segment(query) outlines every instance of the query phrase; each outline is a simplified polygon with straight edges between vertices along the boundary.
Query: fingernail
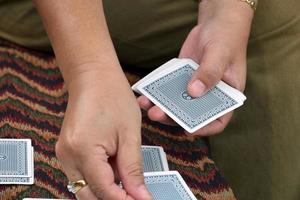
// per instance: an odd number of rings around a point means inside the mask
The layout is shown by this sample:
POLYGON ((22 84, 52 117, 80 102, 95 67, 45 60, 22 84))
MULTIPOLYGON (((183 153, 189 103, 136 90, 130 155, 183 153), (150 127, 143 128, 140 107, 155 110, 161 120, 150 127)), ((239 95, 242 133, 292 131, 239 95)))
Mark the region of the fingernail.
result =
POLYGON ((147 189, 144 185, 140 185, 142 186, 139 186, 138 190, 142 197, 141 199, 148 199, 146 200, 151 199, 152 199, 152 197, 150 193, 149 193, 147 189))
POLYGON ((193 81, 191 85, 190 95, 194 97, 198 97, 202 95, 203 94, 205 90, 205 85, 199 80, 197 79, 193 81))

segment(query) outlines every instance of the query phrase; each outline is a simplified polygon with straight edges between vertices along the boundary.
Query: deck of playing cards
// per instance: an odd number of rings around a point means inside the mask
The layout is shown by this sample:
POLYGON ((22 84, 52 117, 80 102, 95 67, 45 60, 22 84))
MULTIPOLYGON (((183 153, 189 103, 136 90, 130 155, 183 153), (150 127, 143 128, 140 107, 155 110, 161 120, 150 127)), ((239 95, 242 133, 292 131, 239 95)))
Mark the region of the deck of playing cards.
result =
POLYGON ((0 184, 14 184, 29 185, 34 183, 34 171, 33 148, 31 144, 31 139, 0 139, 0 184))
POLYGON ((242 105, 246 98, 241 92, 225 83, 221 81, 214 87, 210 89, 207 93, 202 96, 197 98, 193 98, 188 94, 187 89, 188 83, 190 80, 194 71, 200 66, 190 59, 177 59, 175 58, 161 66, 149 74, 132 86, 133 90, 138 93, 144 95, 157 106, 161 109, 171 118, 188 132, 192 133, 229 112, 242 105))
POLYGON ((168 163, 167 161, 166 154, 162 147, 156 146, 142 146, 142 150, 144 170, 144 178, 146 186, 149 191, 152 195, 154 200, 197 200, 193 194, 181 176, 177 171, 169 171, 168 163))

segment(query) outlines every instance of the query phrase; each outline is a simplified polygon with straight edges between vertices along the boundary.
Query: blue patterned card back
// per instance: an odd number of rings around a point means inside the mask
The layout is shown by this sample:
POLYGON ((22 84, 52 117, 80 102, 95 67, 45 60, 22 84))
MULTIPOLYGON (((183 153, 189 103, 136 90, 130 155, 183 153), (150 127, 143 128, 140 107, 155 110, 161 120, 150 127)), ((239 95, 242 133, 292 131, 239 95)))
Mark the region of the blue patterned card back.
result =
POLYGON ((144 172, 151 172, 160 171, 164 171, 162 160, 162 158, 161 156, 158 148, 153 148, 150 147, 146 148, 142 148, 143 162, 144 172))
POLYGON ((5 176, 27 176, 29 175, 28 164, 28 145, 26 141, 19 141, 11 140, 13 141, 5 140, 1 140, 0 143, 0 174, 2 177, 5 176))
POLYGON ((162 105, 177 118, 188 127, 192 129, 198 125, 206 121, 225 110, 229 108, 239 103, 226 94, 216 86, 210 90, 204 95, 198 98, 193 98, 188 95, 187 91, 187 87, 188 83, 192 76, 194 70, 188 63, 182 67, 165 75, 158 79, 143 87, 143 88, 148 94, 162 105))
POLYGON ((194 200, 196 199, 187 186, 183 180, 184 179, 179 179, 178 175, 174 174, 168 174, 166 171, 165 174, 145 176, 145 183, 147 188, 152 195, 154 200, 194 200))

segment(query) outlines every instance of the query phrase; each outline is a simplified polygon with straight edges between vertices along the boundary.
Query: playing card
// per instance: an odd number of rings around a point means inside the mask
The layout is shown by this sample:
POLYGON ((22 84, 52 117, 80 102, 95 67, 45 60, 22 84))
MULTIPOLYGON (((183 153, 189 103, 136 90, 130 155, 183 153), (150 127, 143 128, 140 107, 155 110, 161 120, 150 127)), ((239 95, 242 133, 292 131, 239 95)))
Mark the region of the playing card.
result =
POLYGON ((6 184, 4 185, 13 184, 26 185, 30 185, 34 184, 34 164, 33 160, 34 154, 34 149, 35 148, 31 147, 30 155, 30 159, 32 163, 30 165, 32 173, 33 174, 29 177, 17 177, 19 176, 11 177, 0 177, 0 184, 6 184))
POLYGON ((162 65, 161 66, 150 73, 134 84, 131 88, 136 92, 141 94, 138 89, 137 87, 143 82, 150 79, 157 74, 161 73, 160 72, 173 66, 178 62, 180 62, 180 59, 175 58, 173 59, 172 59, 166 63, 162 65))
POLYGON ((191 78, 193 73, 198 67, 196 63, 187 59, 185 59, 173 66, 163 70, 158 74, 156 74, 149 79, 144 81, 137 86, 137 90, 144 95, 156 105, 162 109, 165 113, 186 130, 191 133, 192 133, 216 119, 242 105, 246 97, 239 91, 221 81, 204 95, 198 98, 193 98, 187 94, 187 85, 191 78))
POLYGON ((166 172, 152 172, 144 173, 146 187, 152 195, 154 200, 197 200, 196 198, 188 187, 183 179, 180 174, 176 171, 170 171, 166 172))
POLYGON ((144 172, 166 171, 168 171, 169 170, 167 161, 166 156, 164 152, 162 147, 156 146, 142 146, 143 164, 144 168, 144 172))
POLYGON ((0 177, 28 177, 32 176, 32 169, 31 162, 32 164, 31 153, 32 153, 31 148, 31 140, 27 139, 1 139, 0 142, 0 177))
POLYGON ((53 199, 39 198, 25 198, 22 200, 68 200, 66 199, 53 199))
POLYGON ((25 198, 22 200, 68 200, 66 199, 50 199, 46 198, 48 199, 44 198, 25 198))
POLYGON ((33 183, 34 182, 32 177, 0 177, 0 184, 7 185, 15 184, 22 185, 32 185, 33 183))
POLYGON ((179 65, 183 62, 192 63, 196 65, 197 65, 192 59, 184 58, 180 59, 176 58, 174 58, 172 59, 154 70, 144 77, 134 84, 131 88, 136 92, 140 94, 142 93, 138 90, 138 86, 142 83, 146 81, 150 80, 157 76, 161 76, 159 75, 165 70, 169 70, 173 68, 174 66, 178 66, 179 65))

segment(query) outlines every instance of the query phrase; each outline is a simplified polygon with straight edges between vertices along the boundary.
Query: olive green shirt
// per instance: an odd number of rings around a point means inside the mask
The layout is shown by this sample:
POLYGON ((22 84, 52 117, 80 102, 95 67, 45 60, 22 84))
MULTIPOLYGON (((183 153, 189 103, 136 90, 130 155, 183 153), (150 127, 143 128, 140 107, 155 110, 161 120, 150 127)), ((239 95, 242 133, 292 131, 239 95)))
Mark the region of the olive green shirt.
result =
POLYGON ((30 48, 47 51, 51 51, 50 43, 46 34, 43 27, 42 22, 31 0, 0 0, 0 11, 1 15, 0 20, 0 37, 5 39, 30 48))

